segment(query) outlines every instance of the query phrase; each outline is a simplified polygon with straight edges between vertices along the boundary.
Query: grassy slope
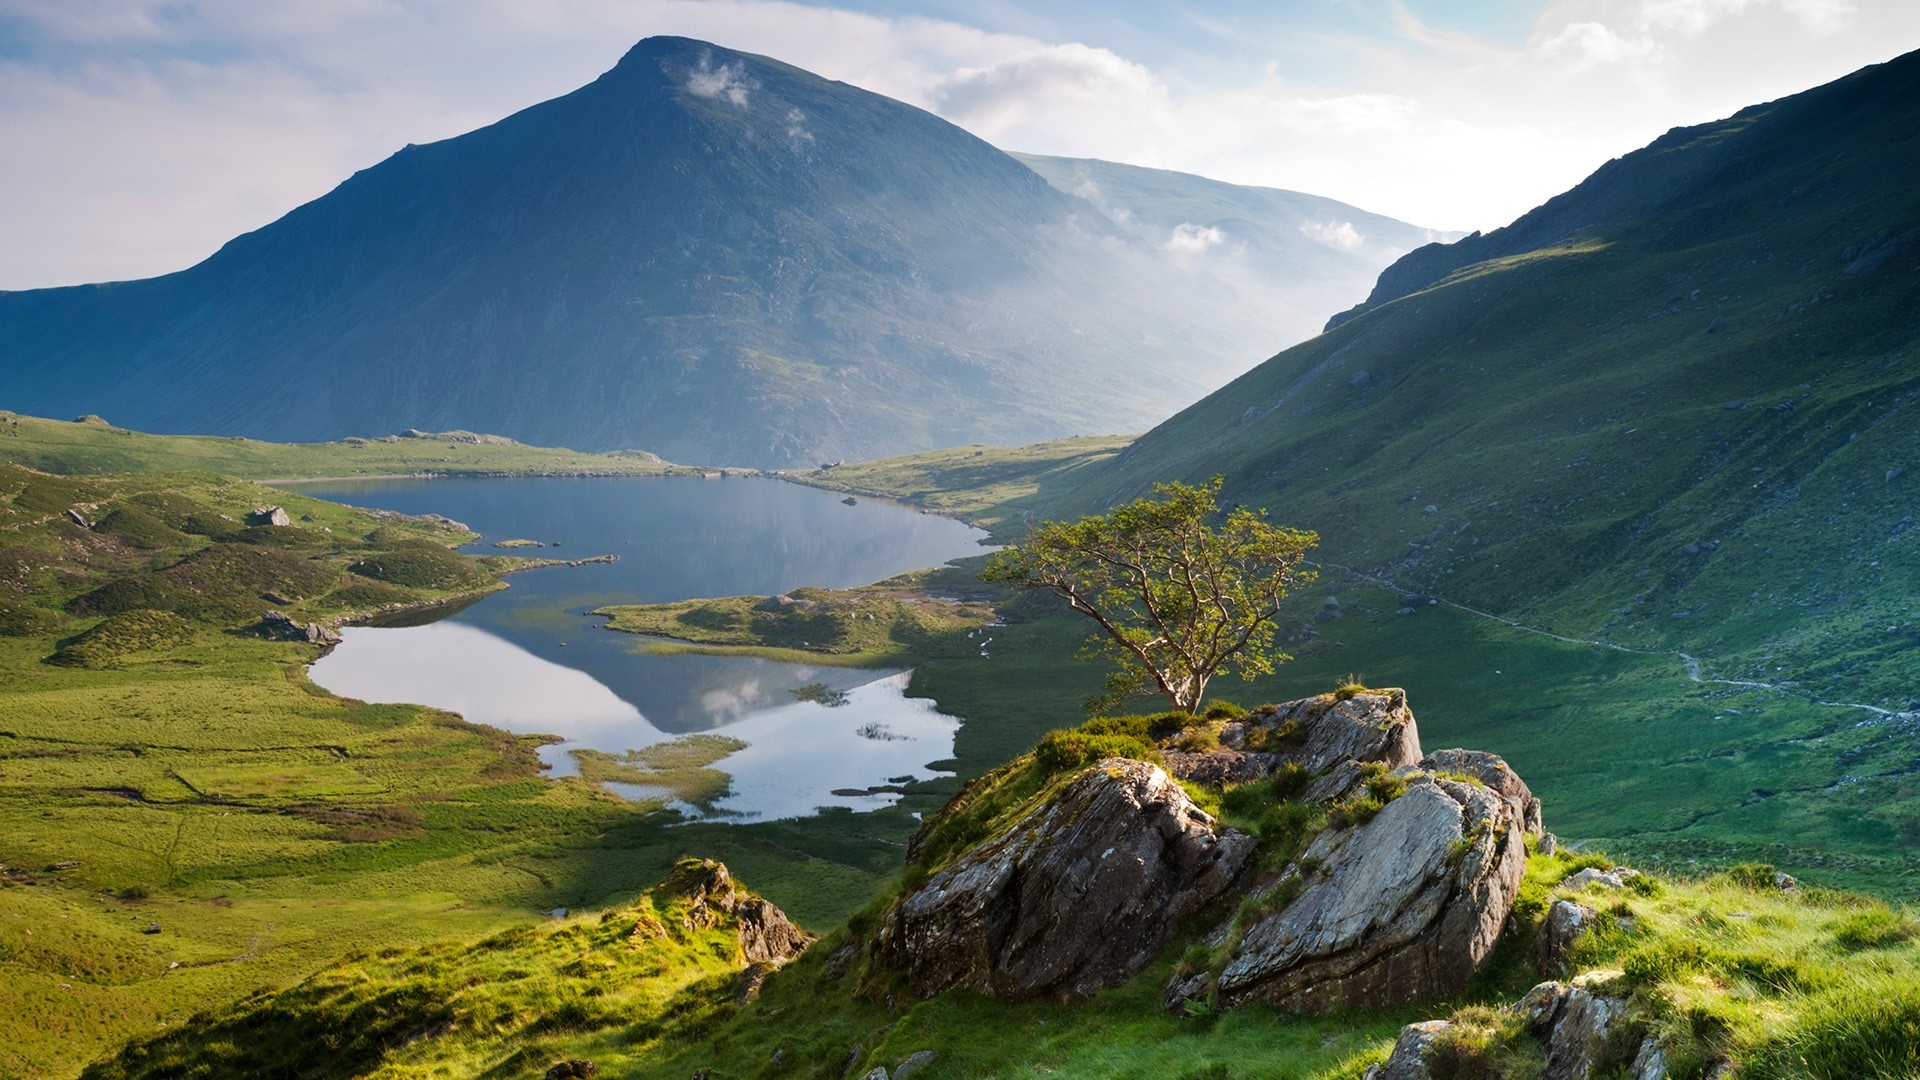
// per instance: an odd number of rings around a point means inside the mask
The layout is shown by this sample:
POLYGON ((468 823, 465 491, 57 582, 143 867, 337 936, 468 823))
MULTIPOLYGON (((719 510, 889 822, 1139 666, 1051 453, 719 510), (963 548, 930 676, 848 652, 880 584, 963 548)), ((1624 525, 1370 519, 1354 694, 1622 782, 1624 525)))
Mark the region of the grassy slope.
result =
MULTIPOLYGON (((885 903, 878 901, 769 981, 759 999, 740 1007, 728 979, 693 982, 672 962, 635 971, 627 911, 468 947, 441 947, 340 965, 285 993, 257 998, 213 1016, 197 1033, 162 1037, 147 1054, 177 1063, 207 1060, 225 1051, 225 1033, 243 1031, 262 1048, 294 1044, 305 1030, 352 1031, 351 1011, 377 988, 404 1000, 408 987, 448 988, 422 1002, 454 994, 452 1023, 358 1068, 372 1075, 459 1075, 532 1076, 553 1058, 591 1057, 609 1077, 856 1077, 928 1049, 938 1054, 928 1078, 1047 1075, 1067 1077, 1353 1077, 1384 1055, 1402 1023, 1468 1010, 1474 1018, 1517 998, 1536 981, 1531 945, 1536 924, 1565 875, 1605 858, 1564 854, 1531 859, 1511 930, 1483 974, 1458 998, 1409 1007, 1301 1019, 1258 1006, 1191 1018, 1174 1018, 1159 1007, 1159 991, 1176 965, 1195 962, 1193 944, 1231 913, 1231 902, 1201 916, 1131 983, 1082 1003, 1007 1003, 960 991, 921 1002, 863 953, 885 903), (613 1002, 595 1000, 610 975, 615 979, 613 1002), (627 998, 667 999, 666 1006, 628 1005, 627 998)), ((1770 870, 1726 876, 1647 879, 1625 893, 1588 892, 1582 898, 1602 911, 1600 929, 1579 945, 1576 969, 1625 971, 1610 989, 1631 998, 1634 1033, 1657 1033, 1678 1076, 1698 1076, 1712 1060, 1730 1057, 1748 1064, 1743 1075, 1835 1077, 1894 1073, 1919 1063, 1920 918, 1873 901, 1815 890, 1786 895, 1775 888, 1770 870)), ((942 836, 978 836, 1018 817, 1076 770, 1022 756, 932 823, 925 866, 908 868, 917 881, 951 852, 942 836)), ((1225 797, 1229 819, 1259 818, 1272 799, 1260 785, 1225 797)), ((345 1075, 332 1061, 312 1060, 296 1075, 317 1078, 345 1075)), ((100 1076, 159 1076, 132 1057, 100 1076)), ((1299 844, 1285 827, 1262 844, 1299 844)), ((389 1027, 427 1028, 424 1015, 389 1027)))
POLYGON ((0 1076, 64 1076, 122 1039, 264 986, 284 985, 354 949, 406 944, 524 924, 545 908, 605 903, 656 882, 677 856, 696 851, 728 860, 808 925, 833 926, 897 866, 897 840, 914 826, 905 812, 737 828, 681 827, 584 783, 540 779, 530 740, 421 707, 368 705, 327 695, 304 677, 317 648, 236 633, 272 605, 303 619, 337 620, 372 606, 446 598, 496 587, 490 577, 444 547, 470 535, 436 522, 370 518, 361 511, 206 474, 149 474, 67 480, 0 465, 0 863, 7 867, 0 894, 0 1076), (241 514, 268 501, 287 507, 295 526, 232 536, 220 550, 288 555, 312 589, 279 606, 259 597, 259 584, 214 574, 244 563, 193 561, 213 540, 115 511, 150 504, 177 523, 234 529, 241 514), (182 590, 141 595, 184 612, 170 633, 97 634, 93 628, 127 618, 69 613, 69 602, 105 583, 169 580, 171 564, 199 567, 182 590), (426 588, 360 578, 345 565, 370 565, 398 580, 451 565, 465 575, 426 588), (130 532, 87 531, 64 516, 69 506, 130 532), (78 667, 44 661, 91 639, 78 667))
MULTIPOLYGON (((1573 832, 1629 851, 1722 862, 1752 853, 1908 896, 1920 887, 1920 780, 1909 738, 1920 706, 1920 559, 1913 556, 1920 358, 1920 194, 1907 180, 1920 153, 1913 113, 1920 58, 1910 57, 1811 95, 1670 135, 1542 212, 1583 229, 1458 270, 1280 355, 1111 456, 1000 491, 930 456, 864 466, 862 485, 904 495, 931 488, 940 501, 1016 536, 1023 514, 1072 518, 1145 493, 1156 481, 1226 475, 1226 497, 1322 535, 1323 585, 1293 616, 1319 636, 1264 697, 1317 689, 1342 670, 1387 673, 1435 706, 1432 721, 1516 760, 1573 832), (1312 622, 1324 591, 1361 604, 1361 618, 1312 622), (1708 683, 1690 682, 1682 652, 1697 659, 1708 683), (1502 622, 1518 622, 1574 641, 1513 631, 1502 622), (1480 613, 1415 601, 1433 595, 1480 613)), ((924 668, 917 682, 961 714, 999 691, 924 668)), ((1041 673, 1069 652, 1069 627, 1019 688, 1067 705, 1041 673)))
POLYGON ((63 474, 117 473, 135 471, 204 471, 258 480, 420 474, 607 475, 649 475, 685 471, 644 453, 589 454, 503 442, 474 442, 470 432, 448 432, 416 438, 389 437, 306 444, 273 443, 239 438, 147 435, 99 422, 64 422, 0 412, 0 461, 63 474))

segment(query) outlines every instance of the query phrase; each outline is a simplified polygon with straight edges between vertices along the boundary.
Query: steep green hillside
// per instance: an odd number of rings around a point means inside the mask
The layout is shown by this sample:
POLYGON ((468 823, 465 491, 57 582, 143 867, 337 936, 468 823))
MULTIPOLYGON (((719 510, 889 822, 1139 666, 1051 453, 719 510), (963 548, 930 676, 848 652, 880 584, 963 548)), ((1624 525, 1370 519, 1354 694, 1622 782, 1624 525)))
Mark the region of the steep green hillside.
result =
MULTIPOLYGON (((1920 486, 1920 188, 1920 54, 1716 123, 1670 133, 1501 233, 1411 255, 1382 277, 1383 302, 1254 370, 1111 457, 1033 479, 986 507, 969 500, 970 477, 934 455, 865 467, 856 484, 958 508, 1014 536, 1023 514, 1069 519, 1145 493, 1157 481, 1226 475, 1226 497, 1321 534, 1322 589, 1297 611, 1296 663, 1258 691, 1281 698, 1355 669, 1441 694, 1440 722, 1468 724, 1472 743, 1505 754, 1566 817, 1559 827, 1630 853, 1719 862, 1757 855, 1905 895, 1920 881, 1920 772, 1911 740, 1920 700, 1920 558, 1913 550, 1920 486)), ((1064 626, 1044 648, 1064 658, 1075 635, 1064 626)))

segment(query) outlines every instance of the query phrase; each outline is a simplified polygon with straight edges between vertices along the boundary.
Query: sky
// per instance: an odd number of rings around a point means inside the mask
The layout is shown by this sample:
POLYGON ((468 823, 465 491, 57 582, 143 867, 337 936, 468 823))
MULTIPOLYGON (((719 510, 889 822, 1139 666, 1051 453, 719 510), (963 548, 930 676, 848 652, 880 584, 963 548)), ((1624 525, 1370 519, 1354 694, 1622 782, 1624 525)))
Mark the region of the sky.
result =
POLYGON ((1920 0, 1025 0, 310 0, 0 0, 0 290, 143 277, 191 266, 237 234, 262 226, 404 146, 454 136, 589 82, 643 36, 675 33, 770 56, 924 107, 1003 148, 1128 162, 1320 194, 1437 230, 1496 228, 1673 126, 1704 122, 1920 48, 1920 0))

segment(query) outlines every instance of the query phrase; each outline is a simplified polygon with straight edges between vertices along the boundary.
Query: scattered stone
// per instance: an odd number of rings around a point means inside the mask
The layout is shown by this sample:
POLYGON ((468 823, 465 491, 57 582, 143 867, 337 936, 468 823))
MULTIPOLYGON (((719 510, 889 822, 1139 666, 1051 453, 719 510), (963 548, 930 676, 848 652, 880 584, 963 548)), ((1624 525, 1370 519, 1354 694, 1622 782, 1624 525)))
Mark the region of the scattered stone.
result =
POLYGON ((1409 1024, 1402 1029, 1387 1061, 1383 1064, 1370 1066, 1364 1074, 1364 1080, 1429 1080, 1431 1074, 1425 1062, 1425 1055, 1440 1035, 1453 1027, 1449 1021, 1435 1020, 1409 1024))
POLYGON ((53 872, 62 872, 79 868, 84 864, 79 860, 66 860, 50 864, 47 869, 53 872))
POLYGON ((549 1068, 544 1074, 545 1080, 584 1080, 594 1075, 597 1069, 594 1061, 583 1059, 571 1059, 557 1063, 549 1068))
POLYGON ((933 1064, 937 1057, 934 1052, 924 1050, 913 1053, 896 1066, 891 1075, 891 1080, 904 1080, 914 1073, 933 1064))
POLYGON ((1535 848, 1538 853, 1544 855, 1552 855, 1557 853, 1561 846, 1555 834, 1543 832, 1536 843, 1535 848))
POLYGON ((890 1080, 887 1068, 881 1067, 876 1067, 865 1076, 862 1080, 890 1080))
POLYGON ((905 973, 913 990, 926 997, 957 986, 1011 999, 1061 995, 1077 998, 1123 981, 1151 961, 1181 920, 1204 907, 1232 884, 1254 852, 1254 838, 1235 832, 1216 833, 1213 820, 1159 766, 1113 757, 1084 770, 1058 794, 995 837, 963 853, 887 912, 875 947, 881 957, 905 973))
POLYGON ((91 530, 93 526, 76 508, 69 508, 64 511, 66 517, 72 522, 82 528, 91 530))
POLYGON ((1799 893, 1799 887, 1796 879, 1791 875, 1784 872, 1776 871, 1774 879, 1775 887, 1782 892, 1793 893, 1799 893))
POLYGON ((160 924, 156 923, 151 923, 141 931, 147 935, 156 935, 162 932, 162 928, 160 924))
POLYGON ((1903 475, 1906 471, 1904 467, 1896 467, 1885 471, 1883 482, 1890 483, 1903 475))
POLYGON ((841 502, 846 505, 853 506, 858 504, 857 498, 850 496, 842 499, 841 502))
POLYGON ((1747 406, 1747 402, 1742 400, 1727 401, 1722 403, 1721 408, 1728 411, 1739 411, 1744 410, 1747 406))
POLYGON ((1639 876, 1638 871, 1622 868, 1611 870, 1587 867, 1569 876, 1561 882, 1561 887, 1573 891, 1580 891, 1596 885, 1611 890, 1623 889, 1627 880, 1639 876))
POLYGON ((1589 930, 1597 919, 1597 912, 1591 907, 1569 899, 1559 899, 1554 901, 1541 925, 1536 941, 1536 969, 1542 976, 1555 977, 1561 974, 1569 962, 1577 939, 1589 930))
POLYGON ((246 521, 249 526, 264 526, 281 527, 290 526, 292 522, 290 515, 280 506, 271 506, 256 509, 247 515, 246 521))
POLYGON ((1707 334, 1717 334, 1723 332, 1726 328, 1726 321, 1723 316, 1715 315, 1706 328, 1707 334))
POLYGON ((1415 614, 1415 608, 1411 607, 1402 607, 1397 610, 1396 614, 1403 616, 1409 616, 1415 614))
POLYGON ((1433 515, 1438 513, 1439 509, 1436 504, 1428 504, 1422 508, 1423 514, 1433 515))
POLYGON ((276 605, 289 606, 296 602, 293 598, 274 591, 268 591, 261 594, 261 598, 276 605))

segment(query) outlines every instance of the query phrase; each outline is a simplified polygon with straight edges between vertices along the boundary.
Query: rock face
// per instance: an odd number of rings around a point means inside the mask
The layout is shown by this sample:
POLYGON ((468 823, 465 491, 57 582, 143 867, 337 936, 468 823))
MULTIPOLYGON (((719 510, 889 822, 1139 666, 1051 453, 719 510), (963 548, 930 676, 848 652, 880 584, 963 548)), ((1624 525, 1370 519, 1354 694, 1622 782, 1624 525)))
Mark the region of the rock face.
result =
POLYGON ((1433 752, 1420 760, 1418 767, 1425 771, 1469 776, 1483 784, 1510 804, 1525 833, 1537 837, 1542 835, 1542 817, 1541 804, 1521 778, 1500 757, 1489 752, 1459 749, 1447 749, 1433 752))
POLYGON ((1426 1052, 1438 1037, 1453 1025, 1444 1019, 1410 1024, 1403 1028, 1387 1061, 1383 1064, 1370 1067, 1364 1075, 1364 1080, 1429 1080, 1431 1074, 1425 1062, 1426 1052))
POLYGON ((255 630, 258 635, 270 640, 293 641, 330 646, 338 644, 341 639, 335 631, 316 623, 301 624, 281 611, 271 610, 263 615, 255 630))
POLYGON ((1303 861, 1318 867, 1295 899, 1247 928, 1216 982, 1219 1003, 1229 1005, 1260 998, 1302 1012, 1322 1013, 1345 1007, 1403 1003, 1448 993, 1463 986, 1494 946, 1524 873, 1525 854, 1522 818, 1492 787, 1418 774, 1402 793, 1365 824, 1324 832, 1310 847, 1303 861))
POLYGON ((1165 752, 1167 770, 1178 778, 1207 784, 1244 783, 1264 778, 1288 762, 1320 775, 1347 762, 1379 762, 1391 769, 1417 764, 1421 755, 1417 726, 1402 689, 1362 691, 1345 697, 1329 694, 1254 710, 1241 720, 1225 725, 1218 734, 1222 749, 1207 753, 1165 752))
POLYGON ((1237 878, 1255 847, 1253 838, 1234 832, 1216 833, 1213 822, 1160 767, 1133 760, 1111 758, 1085 770, 1060 793, 997 836, 963 853, 888 911, 876 946, 883 959, 906 973, 914 989, 925 996, 958 986, 1017 1000, 1045 995, 1082 996, 1122 981, 1150 961, 1182 918, 1206 906, 1237 878))
POLYGON ((679 865, 667 886, 685 896, 689 903, 683 925, 686 930, 706 929, 718 925, 724 916, 736 920, 738 939, 743 955, 750 963, 779 966, 802 952, 817 938, 794 924, 780 908, 739 888, 725 865, 713 860, 690 860, 679 865))

